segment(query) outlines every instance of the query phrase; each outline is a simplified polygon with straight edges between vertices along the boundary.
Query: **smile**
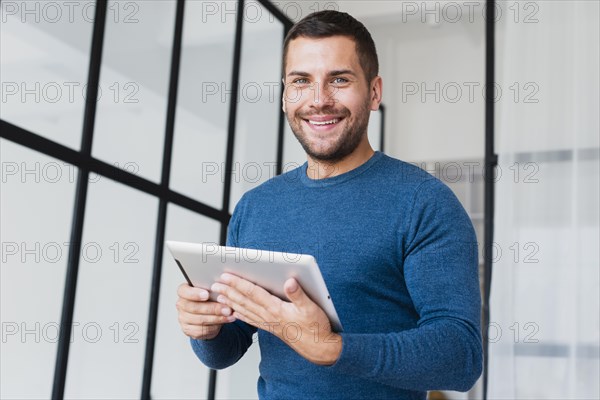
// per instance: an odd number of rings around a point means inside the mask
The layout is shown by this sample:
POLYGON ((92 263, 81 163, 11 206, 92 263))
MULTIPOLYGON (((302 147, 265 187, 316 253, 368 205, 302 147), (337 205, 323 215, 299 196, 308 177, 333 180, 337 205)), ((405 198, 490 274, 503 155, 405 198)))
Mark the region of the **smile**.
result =
POLYGON ((320 126, 324 125, 328 125, 337 123, 340 120, 338 119, 331 119, 333 120, 325 121, 318 121, 308 120, 311 124, 320 126))
POLYGON ((321 131, 333 129, 343 118, 341 117, 320 117, 314 116, 309 119, 304 119, 305 123, 313 130, 321 131))

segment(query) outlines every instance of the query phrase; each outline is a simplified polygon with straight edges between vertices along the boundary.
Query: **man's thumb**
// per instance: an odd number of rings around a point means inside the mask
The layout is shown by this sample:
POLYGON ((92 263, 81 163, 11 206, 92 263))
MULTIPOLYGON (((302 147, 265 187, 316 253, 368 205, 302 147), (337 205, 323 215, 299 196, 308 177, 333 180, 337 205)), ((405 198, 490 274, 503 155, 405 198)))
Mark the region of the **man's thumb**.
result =
POLYGON ((305 304, 310 300, 298 283, 294 278, 290 278, 285 282, 284 286, 284 290, 286 294, 290 301, 300 306, 305 304))

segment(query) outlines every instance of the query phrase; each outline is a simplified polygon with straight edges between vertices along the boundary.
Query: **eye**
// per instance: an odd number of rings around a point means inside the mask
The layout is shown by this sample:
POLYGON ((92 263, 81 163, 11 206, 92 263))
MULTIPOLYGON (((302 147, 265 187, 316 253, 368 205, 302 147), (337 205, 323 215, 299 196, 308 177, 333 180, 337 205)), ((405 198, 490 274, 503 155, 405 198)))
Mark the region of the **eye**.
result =
POLYGON ((344 84, 350 82, 347 79, 339 77, 337 77, 333 79, 333 83, 336 84, 344 84))
POLYGON ((298 78, 294 80, 293 81, 292 83, 301 85, 309 83, 307 82, 309 81, 305 78, 298 78))

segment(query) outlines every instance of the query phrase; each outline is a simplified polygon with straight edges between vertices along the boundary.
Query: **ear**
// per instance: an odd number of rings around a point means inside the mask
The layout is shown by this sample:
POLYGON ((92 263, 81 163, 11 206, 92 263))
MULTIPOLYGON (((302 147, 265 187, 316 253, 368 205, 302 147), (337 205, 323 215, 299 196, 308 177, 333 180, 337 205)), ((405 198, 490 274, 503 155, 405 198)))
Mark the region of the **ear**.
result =
POLYGON ((286 80, 282 79, 282 84, 283 82, 284 88, 282 98, 282 109, 285 115, 286 111, 286 103, 285 99, 286 95, 285 86, 285 81, 286 80))
POLYGON ((377 111, 382 100, 382 79, 380 76, 376 76, 371 83, 370 88, 370 97, 371 95, 370 102, 371 100, 370 107, 371 111, 377 111))

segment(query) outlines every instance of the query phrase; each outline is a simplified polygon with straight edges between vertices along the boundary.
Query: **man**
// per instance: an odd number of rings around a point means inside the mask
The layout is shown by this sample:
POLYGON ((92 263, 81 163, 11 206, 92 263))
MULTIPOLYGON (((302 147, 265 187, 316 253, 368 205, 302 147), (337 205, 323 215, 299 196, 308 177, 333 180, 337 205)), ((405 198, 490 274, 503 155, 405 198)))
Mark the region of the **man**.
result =
POLYGON ((287 280, 283 288, 290 301, 283 301, 244 279, 228 274, 210 288, 220 294, 217 302, 207 301, 208 292, 182 284, 178 291, 179 320, 185 334, 190 335, 193 349, 203 363, 218 370, 236 363, 252 343, 252 335, 258 330, 261 354, 258 388, 260 398, 381 398, 426 399, 426 390, 443 389, 466 391, 475 383, 482 370, 480 323, 480 302, 475 234, 467 214, 449 188, 434 177, 416 167, 373 150, 367 139, 369 112, 378 109, 383 91, 375 46, 367 29, 348 14, 325 10, 308 16, 291 29, 284 43, 283 67, 286 90, 282 105, 291 128, 307 154, 307 164, 268 181, 245 194, 236 207, 229 225, 227 245, 315 255, 345 331, 333 333, 324 311, 314 304, 294 279, 287 280))

